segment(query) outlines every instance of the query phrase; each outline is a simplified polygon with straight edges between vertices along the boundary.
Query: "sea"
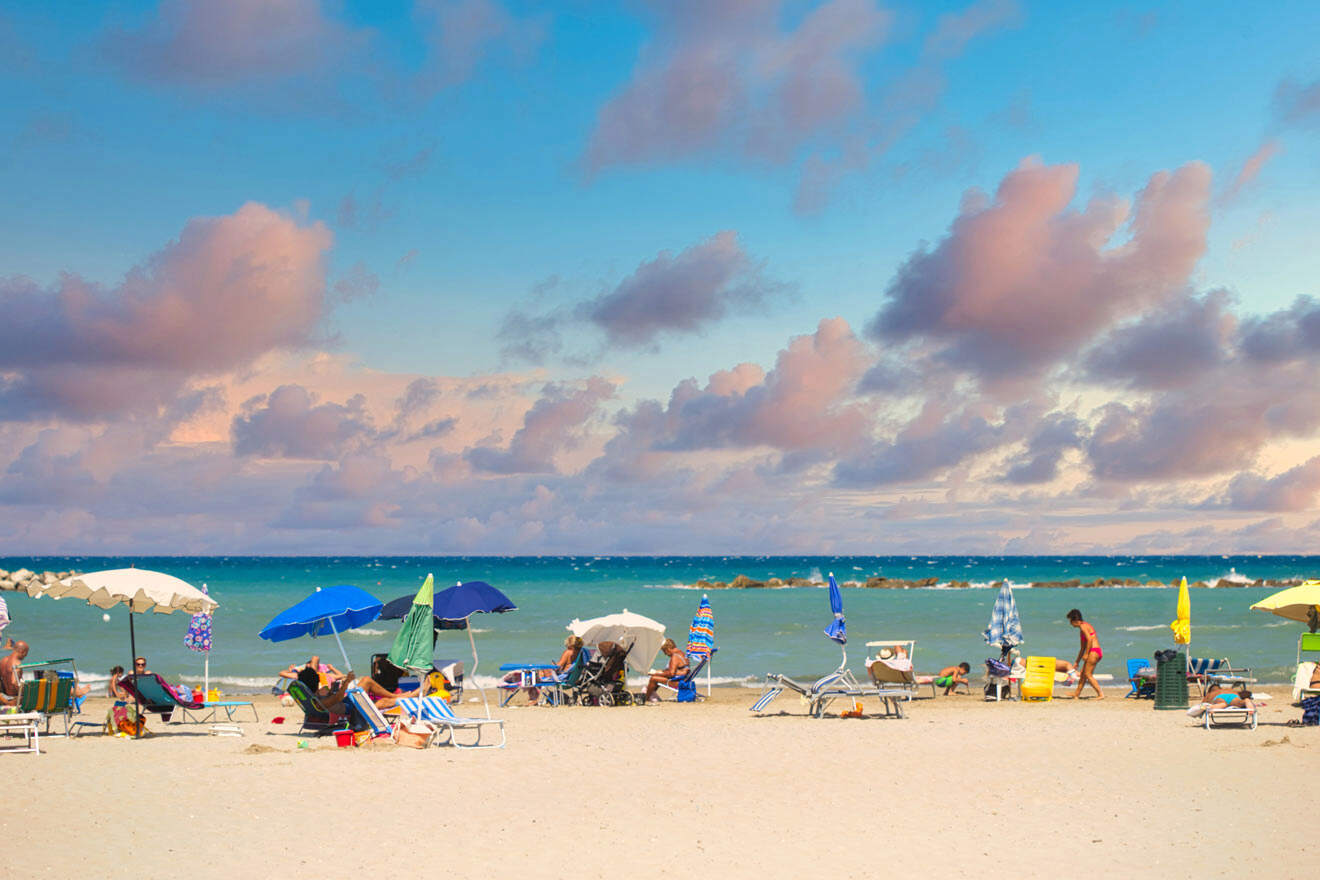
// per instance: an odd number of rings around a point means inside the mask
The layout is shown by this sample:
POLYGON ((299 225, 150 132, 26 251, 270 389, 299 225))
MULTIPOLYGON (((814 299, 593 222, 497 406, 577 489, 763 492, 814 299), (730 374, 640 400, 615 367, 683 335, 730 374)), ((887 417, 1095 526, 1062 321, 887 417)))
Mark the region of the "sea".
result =
MULTIPOLYGON (((340 667, 345 665, 333 636, 272 643, 257 635, 276 614, 323 586, 354 584, 385 602, 415 592, 429 572, 435 575, 437 590, 461 581, 483 580, 499 588, 517 604, 516 612, 473 616, 471 633, 476 663, 465 631, 441 631, 435 657, 460 660, 480 684, 494 683, 501 663, 556 660, 570 622, 628 609, 656 620, 682 645, 704 589, 696 582, 730 582, 741 573, 755 580, 802 578, 822 582, 831 571, 841 583, 875 576, 907 580, 936 579, 934 586, 899 589, 844 588, 848 662, 860 674, 868 640, 915 639, 918 672, 966 661, 978 675, 986 658, 999 655, 983 638, 1000 580, 1012 583, 1024 630, 1023 653, 1074 659, 1079 638, 1064 616, 1077 607, 1095 627, 1106 656, 1098 667, 1125 688, 1126 660, 1171 647, 1178 578, 1214 584, 1230 574, 1271 581, 1320 577, 1320 556, 934 556, 302 557, 12 557, 0 559, 0 568, 83 572, 133 566, 165 572, 202 586, 218 601, 208 668, 211 685, 231 694, 268 692, 279 670, 314 653, 340 667), (1032 584, 1101 578, 1138 580, 1144 586, 1044 588, 1032 584)), ((823 586, 706 590, 714 612, 717 653, 710 667, 712 683, 757 687, 768 671, 809 679, 838 667, 842 649, 822 634, 832 616, 823 586)), ((1281 587, 1246 586, 1193 589, 1191 655, 1230 658, 1235 666, 1250 666, 1263 684, 1289 682, 1303 625, 1248 608, 1281 587)), ((123 605, 104 611, 76 599, 55 600, 5 592, 12 622, 2 635, 30 642, 30 660, 74 657, 83 681, 104 683, 113 664, 130 668, 129 613, 123 605)), ((134 617, 138 653, 148 657, 150 668, 172 680, 199 685, 207 658, 184 647, 189 615, 146 613, 134 617)), ((371 654, 389 650, 399 622, 379 620, 342 635, 350 667, 364 675, 371 654)))

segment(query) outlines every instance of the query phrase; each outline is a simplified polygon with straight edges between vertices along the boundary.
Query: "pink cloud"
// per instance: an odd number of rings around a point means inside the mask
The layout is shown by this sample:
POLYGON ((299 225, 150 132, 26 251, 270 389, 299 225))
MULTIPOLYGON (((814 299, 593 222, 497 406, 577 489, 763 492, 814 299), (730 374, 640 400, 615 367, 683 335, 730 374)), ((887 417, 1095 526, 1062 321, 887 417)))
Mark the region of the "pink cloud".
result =
POLYGON ((0 369, 11 369, 15 378, 0 386, 0 399, 12 415, 24 417, 51 411, 82 419, 101 418, 119 411, 163 406, 191 377, 237 368, 270 351, 307 345, 325 314, 324 256, 331 244, 331 235, 320 223, 306 225, 257 203, 248 203, 231 215, 190 220, 177 240, 129 271, 121 283, 108 289, 67 274, 48 289, 22 278, 0 281, 0 369))
POLYGON ((1267 163, 1283 150, 1277 141, 1272 139, 1264 142, 1257 149, 1245 162, 1220 198, 1221 204, 1227 204, 1237 199, 1246 189, 1252 185, 1267 163))
POLYGON ((1228 487, 1229 506, 1235 509, 1280 512, 1291 512, 1315 508, 1317 496, 1320 492, 1320 456, 1316 456, 1301 464, 1272 478, 1267 478, 1255 473, 1243 473, 1233 478, 1228 487))
POLYGON ((832 0, 810 11, 794 29, 781 28, 784 0, 744 0, 740 2, 664 2, 650 4, 659 21, 661 37, 644 51, 632 80, 602 107, 586 151, 586 166, 593 172, 609 165, 679 158, 723 145, 749 155, 786 160, 804 139, 840 127, 863 104, 865 88, 858 70, 859 60, 883 41, 892 16, 867 0, 832 0))
POLYGON ((162 0, 152 17, 136 30, 112 29, 102 38, 106 53, 127 72, 142 79, 201 87, 220 87, 257 80, 267 80, 323 74, 364 45, 365 35, 327 16, 319 0, 162 0))
POLYGON ((365 396, 356 395, 344 404, 318 403, 315 396, 299 385, 284 385, 265 395, 246 401, 241 414, 234 419, 232 429, 235 454, 239 456, 256 455, 260 456, 319 459, 337 459, 354 444, 360 444, 376 433, 365 407, 365 396))
POLYGON ((1077 167, 1072 165, 1046 166, 1030 158, 1003 179, 993 200, 970 191, 947 236, 932 250, 920 249, 907 260, 888 289, 887 300, 867 328, 874 338, 891 342, 922 340, 939 345, 943 359, 986 380, 1031 376, 1047 369, 1115 322, 1166 300, 1185 285, 1205 248, 1210 180, 1209 167, 1196 162, 1154 175, 1137 197, 1134 211, 1117 198, 1094 198, 1081 212, 1068 208, 1076 193, 1077 167), (1109 244, 1125 225, 1130 236, 1123 244, 1109 244))
POLYGON ((430 51, 426 66, 419 77, 425 89, 436 89, 458 84, 470 78, 482 60, 502 47, 516 59, 525 59, 532 56, 546 37, 546 23, 540 18, 517 18, 505 6, 494 0, 417 0, 414 12, 430 51))
POLYGON ((506 450, 483 444, 465 451, 464 457, 475 470, 498 474, 557 473, 556 457, 562 452, 575 448, 581 441, 583 428, 596 413, 599 405, 615 395, 614 384, 594 376, 578 389, 556 384, 547 385, 541 398, 527 412, 522 426, 514 435, 506 450))

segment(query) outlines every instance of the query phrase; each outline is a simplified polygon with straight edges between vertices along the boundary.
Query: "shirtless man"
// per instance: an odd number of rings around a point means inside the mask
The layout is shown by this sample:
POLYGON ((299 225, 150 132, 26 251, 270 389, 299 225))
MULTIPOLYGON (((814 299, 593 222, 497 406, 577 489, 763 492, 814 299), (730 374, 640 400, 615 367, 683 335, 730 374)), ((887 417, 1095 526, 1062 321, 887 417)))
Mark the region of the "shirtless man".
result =
POLYGON ((12 649, 10 654, 0 660, 0 704, 9 705, 17 705, 21 683, 21 663, 28 654, 29 650, 29 645, 25 641, 12 642, 12 649))
POLYGON ((665 639, 660 649, 668 658, 668 664, 664 670, 652 671, 646 689, 645 694, 647 702, 658 701, 657 691, 660 685, 667 683, 674 678, 684 676, 688 671, 689 664, 685 653, 677 648, 675 642, 671 639, 665 639))

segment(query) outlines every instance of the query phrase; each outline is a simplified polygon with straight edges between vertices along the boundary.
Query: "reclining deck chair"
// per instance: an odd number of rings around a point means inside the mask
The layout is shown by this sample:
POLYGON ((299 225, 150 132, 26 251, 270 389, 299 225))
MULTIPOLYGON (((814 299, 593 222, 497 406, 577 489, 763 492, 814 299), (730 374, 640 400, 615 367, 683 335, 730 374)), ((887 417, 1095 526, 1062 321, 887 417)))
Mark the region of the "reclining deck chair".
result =
POLYGON ((865 697, 881 696, 879 689, 873 686, 866 686, 859 684, 848 669, 840 668, 808 685, 804 685, 785 675, 774 673, 767 674, 765 687, 756 702, 750 707, 750 711, 760 713, 786 689, 795 692, 806 703, 808 715, 817 718, 823 717, 828 706, 835 700, 841 698, 859 700, 865 697))
POLYGON ((1124 698, 1154 698, 1155 692, 1155 679, 1150 677, 1139 678, 1138 674, 1143 670, 1148 670, 1154 668, 1149 660, 1140 658, 1129 658, 1127 662, 1127 673, 1130 686, 1130 690, 1124 698))
POLYGON ((713 649, 708 653, 697 655, 689 654, 689 670, 684 675, 670 679, 669 681, 660 683, 658 687, 674 692, 678 702, 694 702, 706 698, 697 691, 696 683, 699 676, 710 661, 717 649, 713 649))
POLYGON ((436 726, 436 733, 428 743, 436 742, 441 730, 447 731, 448 739, 437 742, 441 745, 448 743, 458 748, 504 748, 506 740, 503 720, 488 718, 462 718, 455 715, 448 702, 436 696, 429 696, 420 698, 412 697, 399 698, 398 704, 402 712, 420 720, 431 722, 436 726), (499 729, 500 742, 482 745, 482 727, 495 724, 499 729), (475 730, 477 734, 475 742, 465 744, 458 741, 455 732, 460 729, 475 730))
POLYGON ((915 694, 918 684, 909 659, 903 660, 888 660, 877 658, 868 665, 868 672, 876 690, 875 696, 879 697, 886 715, 892 714, 899 718, 903 718, 902 703, 910 701, 915 694))
POLYGON ((295 680, 289 682, 287 692, 304 714, 298 733, 309 732, 317 736, 348 728, 347 715, 333 714, 327 711, 303 682, 295 680))
POLYGON ((1294 675, 1292 693, 1293 702, 1295 703, 1312 696, 1320 695, 1320 687, 1315 687, 1310 684, 1317 666, 1316 658, 1304 658, 1304 653, 1320 653, 1320 633, 1302 633, 1298 638, 1297 661, 1297 667, 1294 675))
POLYGON ((1027 656, 1025 666, 1025 676, 1019 687, 1020 696, 1023 701, 1052 701, 1056 664, 1054 657, 1027 656))
POLYGON ((197 709, 204 708, 202 703, 191 699, 181 700, 158 673, 144 674, 133 673, 122 677, 119 684, 131 697, 135 696, 144 712, 160 715, 163 721, 169 722, 176 708, 197 709))

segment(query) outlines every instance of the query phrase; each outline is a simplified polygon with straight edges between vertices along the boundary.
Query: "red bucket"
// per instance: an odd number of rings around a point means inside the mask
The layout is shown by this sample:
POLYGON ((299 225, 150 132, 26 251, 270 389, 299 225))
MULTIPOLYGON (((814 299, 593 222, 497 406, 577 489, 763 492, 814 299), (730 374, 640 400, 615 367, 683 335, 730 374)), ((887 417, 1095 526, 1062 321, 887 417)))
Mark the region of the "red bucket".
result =
POLYGON ((354 745, 354 736, 352 730, 337 730, 335 733, 336 742, 338 747, 350 747, 354 745))

